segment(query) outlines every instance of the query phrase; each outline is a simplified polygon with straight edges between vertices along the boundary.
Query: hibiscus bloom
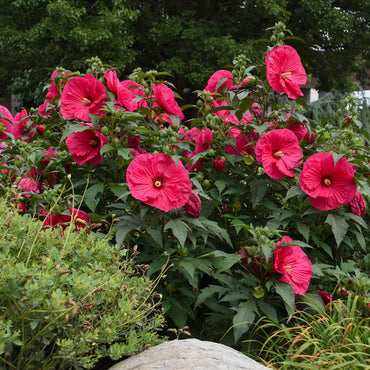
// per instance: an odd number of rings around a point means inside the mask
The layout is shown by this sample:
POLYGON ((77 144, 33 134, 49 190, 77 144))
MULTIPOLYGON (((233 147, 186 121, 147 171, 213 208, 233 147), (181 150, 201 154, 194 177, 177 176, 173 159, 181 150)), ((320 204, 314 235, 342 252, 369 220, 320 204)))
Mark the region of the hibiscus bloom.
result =
POLYGON ((9 138, 8 133, 14 135, 15 126, 14 125, 14 120, 12 115, 8 109, 4 106, 0 105, 0 123, 4 128, 0 133, 0 139, 5 139, 9 138))
POLYGON ((356 193, 357 189, 354 179, 354 170, 348 161, 342 156, 335 165, 333 155, 329 153, 317 153, 307 159, 300 174, 299 180, 302 190, 309 195, 312 206, 321 210, 331 210, 337 207, 345 204, 352 200, 356 193))
POLYGON ((212 93, 219 92, 220 92, 225 88, 228 90, 232 88, 233 84, 233 75, 230 71, 226 70, 219 70, 212 74, 208 81, 207 85, 204 90, 212 93), (224 82, 220 81, 224 80, 224 82))
MULTIPOLYGON (((195 148, 190 154, 189 159, 191 159, 198 154, 201 153, 210 148, 210 145, 213 140, 213 135, 212 131, 208 128, 203 128, 199 133, 195 140, 196 147, 195 148)), ((188 164, 188 170, 193 172, 196 168, 198 171, 201 167, 203 163, 203 159, 199 159, 194 164, 192 160, 192 165, 188 164)))
POLYGON ((254 150, 255 144, 258 139, 258 133, 254 131, 250 132, 249 132, 244 135, 242 135, 235 137, 235 145, 226 144, 225 151, 228 154, 234 154, 238 156, 250 155, 253 156, 254 154, 254 150))
POLYGON ((98 132, 89 129, 82 131, 73 133, 67 137, 66 142, 67 147, 71 154, 74 161, 78 164, 82 164, 86 163, 95 164, 99 163, 102 159, 102 155, 100 153, 101 148, 106 144, 107 144, 108 140, 105 136, 98 132))
POLYGON ((267 77, 269 83, 274 90, 279 93, 285 92, 290 99, 295 99, 299 96, 304 96, 299 87, 299 86, 306 84, 306 73, 303 66, 302 66, 300 58, 297 52, 293 47, 286 45, 274 47, 270 52, 267 53, 265 61, 267 77))
MULTIPOLYGON (((85 227, 91 224, 90 218, 84 211, 70 207, 68 210, 68 213, 49 215, 44 219, 43 226, 48 227, 54 228, 59 225, 61 226, 64 231, 70 224, 74 221, 77 230, 85 227)), ((44 211, 43 214, 47 214, 49 213, 44 211)))
MULTIPOLYGON (((35 193, 39 194, 42 193, 42 189, 41 184, 33 179, 28 177, 23 177, 19 182, 17 188, 25 192, 30 193, 35 193)), ((31 198, 32 194, 25 194, 24 196, 27 198, 31 198)))
POLYGON ((188 200, 192 189, 192 184, 186 170, 180 161, 177 165, 172 158, 162 153, 151 154, 147 153, 135 157, 129 165, 127 169, 126 177, 129 188, 133 197, 140 200, 144 203, 167 212, 173 209, 183 207, 188 200))
MULTIPOLYGON (((53 102, 54 98, 60 95, 60 90, 58 90, 65 85, 64 80, 59 80, 59 81, 57 85, 56 78, 57 77, 58 77, 62 74, 58 71, 54 71, 51 76, 51 80, 46 97, 43 103, 38 108, 40 116, 46 117, 51 115, 51 111, 54 107, 53 102), (58 87, 58 84, 60 85, 60 88, 58 87)), ((65 78, 66 77, 70 74, 70 71, 68 71, 64 73, 65 78)))
POLYGON ((312 264, 307 256, 299 246, 281 246, 279 245, 289 243, 293 241, 290 237, 284 236, 281 241, 276 243, 276 248, 274 251, 274 269, 284 275, 279 279, 282 281, 292 285, 294 293, 300 295, 306 293, 309 285, 312 273, 312 264))
POLYGON ((175 94, 169 87, 162 83, 153 85, 153 89, 154 97, 159 106, 162 107, 165 112, 166 113, 174 115, 179 116, 180 121, 184 119, 184 115, 181 110, 180 106, 178 104, 175 99, 175 94))
POLYGON ((147 106, 145 93, 144 92, 144 86, 141 85, 133 81, 129 80, 125 80, 117 85, 117 96, 119 104, 120 104, 128 110, 132 112, 143 106, 147 106))
POLYGON ((117 74, 115 70, 109 70, 104 73, 104 75, 108 86, 111 91, 116 95, 117 95, 117 87, 119 86, 120 82, 117 76, 117 74))
POLYGON ((296 135, 291 131, 287 129, 276 129, 265 134, 258 140, 255 148, 256 160, 262 164, 265 171, 269 176, 275 179, 280 179, 286 176, 294 177, 294 167, 298 166, 297 162, 303 157, 303 153, 299 145, 296 135))
POLYGON ((288 125, 288 129, 290 130, 296 135, 299 142, 306 137, 307 134, 308 136, 308 131, 305 125, 298 122, 288 122, 287 125, 288 125))
POLYGON ((63 90, 61 97, 61 113, 67 120, 78 119, 83 121, 87 121, 91 120, 89 114, 97 115, 95 114, 104 115, 108 113, 102 110, 101 110, 104 104, 107 102, 106 89, 103 83, 95 78, 92 74, 87 74, 82 77, 74 77, 67 81, 63 90))
POLYGON ((45 128, 41 125, 35 125, 29 115, 27 111, 23 109, 23 110, 15 115, 14 120, 15 127, 14 128, 14 138, 17 140, 21 140, 29 143, 31 139, 37 132, 41 134, 44 132, 45 128))

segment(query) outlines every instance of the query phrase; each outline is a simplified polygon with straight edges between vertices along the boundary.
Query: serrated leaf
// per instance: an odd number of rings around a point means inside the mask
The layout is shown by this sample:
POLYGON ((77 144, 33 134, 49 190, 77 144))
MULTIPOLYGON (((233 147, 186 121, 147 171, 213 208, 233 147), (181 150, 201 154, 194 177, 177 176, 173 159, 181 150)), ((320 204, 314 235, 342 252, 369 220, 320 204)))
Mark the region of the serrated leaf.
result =
POLYGON ((256 315, 255 312, 256 308, 256 304, 254 300, 249 300, 251 301, 241 303, 233 309, 237 312, 235 313, 233 320, 233 326, 234 340, 236 344, 242 335, 247 332, 250 327, 254 321, 256 315))
POLYGON ((166 224, 164 228, 164 230, 166 230, 171 229, 173 234, 178 240, 182 248, 183 247, 184 247, 188 232, 190 229, 189 225, 183 221, 179 219, 170 219, 166 224))
POLYGON ((325 223, 328 223, 332 228, 332 232, 335 238, 337 246, 339 246, 346 234, 347 233, 348 225, 344 218, 344 217, 338 215, 330 214, 329 214, 326 219, 325 223))
POLYGON ((266 181, 257 179, 252 181, 250 185, 251 187, 251 195, 252 207, 255 208, 255 207, 265 195, 267 189, 267 185, 266 181))

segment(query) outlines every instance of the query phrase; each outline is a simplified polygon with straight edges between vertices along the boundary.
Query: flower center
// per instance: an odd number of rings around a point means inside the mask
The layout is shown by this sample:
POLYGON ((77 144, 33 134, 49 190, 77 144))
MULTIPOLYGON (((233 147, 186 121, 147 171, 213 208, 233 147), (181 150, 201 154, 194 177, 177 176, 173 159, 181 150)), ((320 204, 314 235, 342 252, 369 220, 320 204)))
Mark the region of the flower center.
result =
POLYGON ((89 145, 94 147, 98 145, 98 141, 95 139, 90 139, 89 141, 89 145))
POLYGON ((290 265, 284 265, 284 268, 286 272, 290 272, 288 271, 292 270, 292 266, 290 265))
POLYGON ((163 188, 165 184, 163 178, 157 178, 153 180, 153 184, 154 188, 158 189, 159 190, 163 188))
POLYGON ((280 150, 275 152, 274 151, 273 156, 275 158, 280 158, 285 154, 280 150))
POLYGON ((332 178, 330 176, 327 176, 323 177, 321 181, 322 185, 327 186, 325 187, 329 187, 332 183, 332 178))
POLYGON ((85 97, 83 99, 82 97, 82 102, 84 106, 88 106, 91 105, 92 102, 89 98, 85 97))
POLYGON ((292 72, 288 72, 290 71, 286 72, 283 72, 282 75, 281 74, 283 80, 285 80, 289 79, 290 76, 291 78, 292 72))

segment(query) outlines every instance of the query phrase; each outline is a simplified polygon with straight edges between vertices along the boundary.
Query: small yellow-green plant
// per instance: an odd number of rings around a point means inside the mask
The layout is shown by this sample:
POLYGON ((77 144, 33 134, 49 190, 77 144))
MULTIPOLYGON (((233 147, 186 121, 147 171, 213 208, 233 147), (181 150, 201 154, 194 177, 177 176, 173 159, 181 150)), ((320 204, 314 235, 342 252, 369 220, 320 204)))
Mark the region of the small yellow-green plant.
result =
POLYGON ((151 282, 145 275, 144 271, 134 267, 132 259, 127 257, 125 250, 110 243, 107 238, 99 239, 94 233, 88 234, 82 230, 78 233, 67 228, 62 236, 59 230, 43 230, 41 222, 32 220, 28 215, 22 216, 12 212, 0 201, 0 369, 42 369, 91 368, 101 357, 110 357, 116 359, 136 353, 146 346, 161 342, 157 332, 164 321, 159 308, 160 300, 153 291, 156 282, 151 282))

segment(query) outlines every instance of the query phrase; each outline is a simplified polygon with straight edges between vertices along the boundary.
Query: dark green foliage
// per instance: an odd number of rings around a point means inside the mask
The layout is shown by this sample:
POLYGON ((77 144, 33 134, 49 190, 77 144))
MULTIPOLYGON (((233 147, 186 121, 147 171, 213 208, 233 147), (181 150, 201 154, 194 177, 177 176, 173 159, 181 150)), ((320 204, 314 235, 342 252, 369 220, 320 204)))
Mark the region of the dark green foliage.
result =
POLYGON ((83 61, 87 58, 98 56, 106 63, 119 68, 121 77, 140 65, 144 70, 153 69, 170 72, 173 76, 173 81, 182 96, 189 102, 193 98, 182 91, 191 91, 203 87, 209 77, 215 70, 230 67, 234 56, 244 52, 255 64, 265 50, 269 36, 266 30, 280 20, 296 35, 285 40, 297 49, 307 70, 320 80, 320 90, 327 91, 332 89, 349 90, 355 88, 351 79, 355 73, 358 80, 367 85, 369 64, 369 0, 354 1, 348 0, 285 0, 189 1, 121 0, 117 1, 47 0, 38 1, 20 0, 14 1, 0 0, 0 12, 2 22, 0 26, 0 79, 2 83, 1 92, 9 91, 9 85, 14 93, 21 93, 25 106, 39 104, 43 83, 50 75, 54 68, 61 65, 70 70, 83 69, 83 61))

